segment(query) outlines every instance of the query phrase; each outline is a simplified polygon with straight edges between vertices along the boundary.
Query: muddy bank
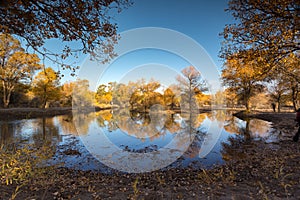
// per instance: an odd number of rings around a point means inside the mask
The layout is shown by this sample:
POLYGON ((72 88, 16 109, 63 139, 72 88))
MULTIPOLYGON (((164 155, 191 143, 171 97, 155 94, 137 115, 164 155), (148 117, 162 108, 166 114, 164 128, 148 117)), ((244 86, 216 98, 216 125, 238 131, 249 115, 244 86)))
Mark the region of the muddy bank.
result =
POLYGON ((58 115, 72 114, 72 107, 60 107, 58 108, 49 108, 45 109, 39 108, 16 108, 0 109, 0 120, 6 120, 25 119, 35 118, 44 117, 52 117, 58 115))
MULTIPOLYGON (((72 111, 72 107, 51 107, 53 108, 48 108, 44 109, 40 108, 16 108, 0 109, 0 120, 9 120, 28 119, 44 117, 53 117, 59 115, 71 115, 73 110, 72 111)), ((109 109, 111 109, 110 107, 106 108, 94 107, 80 111, 79 109, 79 112, 91 112, 109 109)))
POLYGON ((295 120, 296 116, 295 112, 284 112, 280 113, 268 112, 262 112, 254 111, 250 113, 246 113, 245 111, 241 111, 234 114, 233 115, 239 118, 244 120, 248 118, 250 119, 253 118, 261 119, 267 121, 272 122, 272 126, 276 129, 281 131, 285 133, 286 134, 291 136, 297 132, 297 124, 295 120))
MULTIPOLYGON (((111 175, 98 173, 91 171, 79 171, 62 168, 50 169, 37 177, 32 178, 18 190, 17 199, 300 199, 300 167, 299 163, 300 159, 300 144, 288 141, 284 142, 279 145, 268 146, 262 142, 256 142, 252 144, 244 143, 234 146, 236 143, 232 140, 233 149, 227 154, 241 154, 240 159, 229 161, 223 166, 218 166, 211 170, 171 169, 164 171, 157 171, 149 173, 137 174, 116 173, 111 175)), ((16 185, 9 186, 3 185, 0 188, 1 199, 9 199, 15 191, 16 185)))

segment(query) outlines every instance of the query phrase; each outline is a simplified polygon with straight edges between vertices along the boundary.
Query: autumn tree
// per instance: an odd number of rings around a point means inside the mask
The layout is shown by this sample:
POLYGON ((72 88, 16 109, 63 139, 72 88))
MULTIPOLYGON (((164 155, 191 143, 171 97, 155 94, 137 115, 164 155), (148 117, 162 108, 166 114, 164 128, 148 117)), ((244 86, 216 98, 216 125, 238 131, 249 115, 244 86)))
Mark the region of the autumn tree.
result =
POLYGON ((172 90, 173 89, 167 88, 168 89, 164 90, 163 98, 164 100, 164 104, 172 110, 173 110, 173 109, 176 104, 176 96, 172 90))
POLYGON ((71 55, 78 52, 88 53, 92 54, 94 58, 102 61, 106 61, 114 56, 113 50, 113 46, 118 38, 117 33, 117 26, 113 21, 112 17, 117 13, 131 5, 130 0, 67 0, 46 1, 26 0, 9 0, 0 2, 0 33, 6 33, 16 35, 22 38, 26 41, 26 45, 43 56, 53 61, 58 62, 66 67, 62 60, 71 55), (54 53, 44 47, 45 41, 50 39, 57 39, 63 43, 64 47, 61 53, 54 53), (78 41, 75 49, 68 43, 72 41, 78 41))
POLYGON ((132 92, 133 89, 134 91, 135 85, 133 82, 129 82, 127 85, 123 83, 120 83, 116 85, 113 91, 113 100, 112 98, 113 104, 117 105, 121 107, 125 107, 129 106, 129 103, 132 92))
POLYGON ((232 14, 235 19, 235 23, 226 25, 223 32, 221 34, 224 38, 223 46, 221 52, 221 56, 225 59, 229 56, 243 56, 237 52, 239 52, 251 49, 256 54, 255 57, 265 58, 269 65, 262 65, 261 68, 265 68, 264 72, 267 73, 274 67, 277 62, 291 53, 295 53, 300 50, 299 35, 300 26, 299 23, 299 14, 300 10, 299 1, 295 0, 270 1, 254 0, 229 0, 227 12, 228 11, 232 14))
POLYGON ((110 104, 112 101, 112 87, 111 89, 108 85, 102 84, 100 85, 99 85, 97 90, 95 96, 97 103, 104 104, 110 104))
POLYGON ((48 67, 42 71, 37 74, 34 79, 32 85, 34 94, 40 98, 42 104, 42 108, 44 108, 48 107, 47 103, 54 100, 59 100, 60 96, 59 80, 59 76, 58 75, 52 68, 48 67))
POLYGON ((73 89, 72 102, 72 106, 76 109, 80 110, 83 109, 83 110, 88 109, 94 104, 95 100, 95 94, 90 89, 89 81, 85 79, 77 79, 75 82, 74 88, 73 89))
POLYGON ((290 55, 282 59, 278 64, 283 67, 279 67, 280 70, 281 68, 281 73, 284 74, 284 79, 287 84, 288 84, 289 92, 288 96, 290 96, 290 100, 292 101, 293 107, 295 111, 300 107, 299 103, 300 95, 300 59, 299 54, 288 54, 290 55))
MULTIPOLYGON (((259 64, 256 59, 253 59, 253 57, 249 56, 248 52, 240 52, 240 54, 248 54, 247 58, 243 58, 237 59, 236 56, 228 59, 227 60, 222 71, 222 79, 224 86, 227 86, 230 91, 235 93, 245 106, 247 111, 250 111, 250 98, 263 89, 262 80, 263 82, 263 76, 261 76, 262 72, 259 64)), ((251 56, 251 50, 250 53, 251 56)))
POLYGON ((207 90, 208 85, 202 77, 200 72, 193 66, 189 66, 180 71, 182 72, 182 76, 177 76, 177 80, 181 89, 182 93, 181 94, 181 103, 185 104, 181 106, 187 106, 190 112, 197 107, 196 102, 195 95, 197 95, 207 90))
POLYGON ((162 104, 163 98, 161 94, 156 91, 160 86, 160 83, 156 81, 152 80, 150 80, 147 84, 146 81, 142 79, 142 80, 137 81, 137 86, 135 90, 132 94, 130 98, 130 102, 132 106, 134 104, 139 108, 137 109, 142 110, 145 112, 153 105, 158 104, 162 104))
MULTIPOLYGON (((265 91, 261 91, 263 92, 258 93, 250 98, 250 104, 253 109, 263 109, 270 108, 270 98, 269 94, 265 91)), ((283 101, 283 97, 281 100, 281 104, 283 101)))
POLYGON ((223 94, 224 94, 224 97, 226 102, 226 106, 230 108, 235 108, 238 104, 238 97, 234 91, 230 88, 226 88, 223 94))
POLYGON ((36 70, 41 68, 41 65, 39 63, 40 60, 36 54, 31 54, 27 53, 22 49, 19 41, 10 35, 6 34, 0 34, 0 80, 2 84, 3 98, 4 107, 7 108, 10 102, 11 95, 14 90, 17 83, 29 81, 32 78, 33 74, 36 70))
POLYGON ((212 94, 213 103, 215 106, 220 107, 222 108, 225 104, 226 106, 226 103, 225 92, 221 90, 217 91, 213 96, 212 94))
POLYGON ((72 106, 72 97, 74 86, 74 82, 67 82, 63 84, 61 88, 61 102, 63 106, 72 106))
POLYGON ((285 77, 281 76, 283 75, 279 73, 280 74, 276 74, 274 78, 271 82, 267 83, 268 89, 269 95, 270 93, 271 100, 277 104, 277 109, 279 113, 281 109, 281 105, 283 102, 283 98, 286 93, 287 95, 287 93, 289 89, 289 84, 286 82, 285 77))

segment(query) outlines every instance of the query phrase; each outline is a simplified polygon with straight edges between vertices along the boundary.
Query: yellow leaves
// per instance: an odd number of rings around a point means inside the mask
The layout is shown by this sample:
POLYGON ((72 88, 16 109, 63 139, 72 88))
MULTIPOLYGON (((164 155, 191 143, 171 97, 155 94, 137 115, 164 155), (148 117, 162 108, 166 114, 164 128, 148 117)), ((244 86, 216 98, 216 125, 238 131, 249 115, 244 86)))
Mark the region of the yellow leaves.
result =
POLYGON ((10 185, 14 183, 18 183, 27 181, 30 176, 34 175, 35 171, 37 174, 37 164, 41 163, 44 158, 42 158, 42 154, 45 158, 46 153, 49 155, 49 148, 41 148, 38 150, 33 150, 28 146, 26 146, 21 149, 16 149, 10 150, 1 146, 0 149, 0 183, 10 185))
POLYGON ((54 100, 59 98, 60 96, 60 91, 58 87, 59 85, 59 79, 58 75, 53 69, 49 67, 38 73, 38 74, 34 79, 32 85, 33 83, 33 91, 35 95, 39 96, 42 100, 43 104, 44 103, 49 100, 54 100))
POLYGON ((20 46, 19 41, 9 35, 5 34, 0 34, 0 58, 1 62, 0 71, 0 80, 2 80, 4 84, 4 89, 3 93, 8 90, 8 93, 2 95, 6 98, 4 101, 4 106, 7 107, 9 103, 10 99, 9 98, 14 88, 15 84, 22 80, 26 80, 30 79, 34 71, 41 68, 41 66, 39 63, 40 60, 36 54, 32 54, 26 53, 24 51, 20 46))

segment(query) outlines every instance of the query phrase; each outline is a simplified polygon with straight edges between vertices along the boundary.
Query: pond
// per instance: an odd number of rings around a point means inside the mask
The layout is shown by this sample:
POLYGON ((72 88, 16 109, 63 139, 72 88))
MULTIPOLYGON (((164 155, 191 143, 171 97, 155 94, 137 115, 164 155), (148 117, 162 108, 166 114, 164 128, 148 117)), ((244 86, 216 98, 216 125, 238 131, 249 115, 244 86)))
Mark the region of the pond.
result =
POLYGON ((159 169, 178 168, 210 168, 216 165, 224 164, 227 160, 234 159, 238 156, 242 156, 241 151, 236 151, 237 147, 242 150, 244 144, 251 145, 252 140, 263 140, 270 143, 277 141, 279 132, 273 129, 271 123, 256 119, 244 121, 232 116, 232 113, 224 110, 218 110, 193 115, 186 113, 169 113, 163 112, 137 113, 120 110, 105 110, 97 112, 82 114, 65 115, 46 118, 29 119, 6 121, 0 121, 0 141, 2 145, 10 145, 14 144, 23 145, 29 144, 39 148, 46 145, 52 148, 54 152, 45 162, 49 165, 55 165, 84 170, 93 170, 108 173, 116 171, 114 170, 129 172, 145 172, 159 169))

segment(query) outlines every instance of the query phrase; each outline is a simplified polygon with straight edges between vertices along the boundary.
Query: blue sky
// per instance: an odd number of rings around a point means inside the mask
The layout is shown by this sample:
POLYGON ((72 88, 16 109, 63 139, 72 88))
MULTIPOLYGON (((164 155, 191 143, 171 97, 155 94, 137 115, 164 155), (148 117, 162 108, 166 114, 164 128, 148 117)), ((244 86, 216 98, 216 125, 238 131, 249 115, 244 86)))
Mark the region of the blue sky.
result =
POLYGON ((222 64, 219 60, 218 55, 220 48, 220 43, 221 39, 219 35, 222 31, 226 24, 230 23, 233 19, 229 13, 225 13, 224 10, 227 6, 227 0, 153 0, 135 0, 133 6, 126 10, 125 10, 115 17, 120 31, 124 31, 130 29, 150 26, 151 27, 161 27, 175 30, 187 35, 195 40, 204 47, 218 66, 222 64))
MULTIPOLYGON (((131 29, 147 27, 159 27, 174 30, 186 35, 194 40, 205 49, 219 71, 223 63, 218 56, 221 46, 222 39, 219 35, 227 23, 232 23, 233 19, 229 13, 223 12, 227 5, 227 0, 185 0, 134 0, 133 5, 115 16, 114 19, 118 25, 118 29, 120 33, 131 29)), ((118 81, 127 74, 140 66, 144 67, 146 66, 151 67, 151 63, 157 66, 162 65, 169 66, 175 70, 179 71, 190 64, 189 62, 179 56, 168 52, 152 49, 146 49, 128 53, 112 63, 110 68, 105 70, 101 76, 102 69, 96 66, 90 69, 86 76, 89 79, 89 73, 98 73, 100 78, 97 80, 89 80, 95 82, 102 83, 113 81, 118 81)), ((90 63, 87 55, 80 55, 80 65, 95 65, 95 63, 90 63)), ((62 81, 66 81, 71 79, 67 74, 62 81)), ((51 46, 57 46, 52 44, 51 46)))

